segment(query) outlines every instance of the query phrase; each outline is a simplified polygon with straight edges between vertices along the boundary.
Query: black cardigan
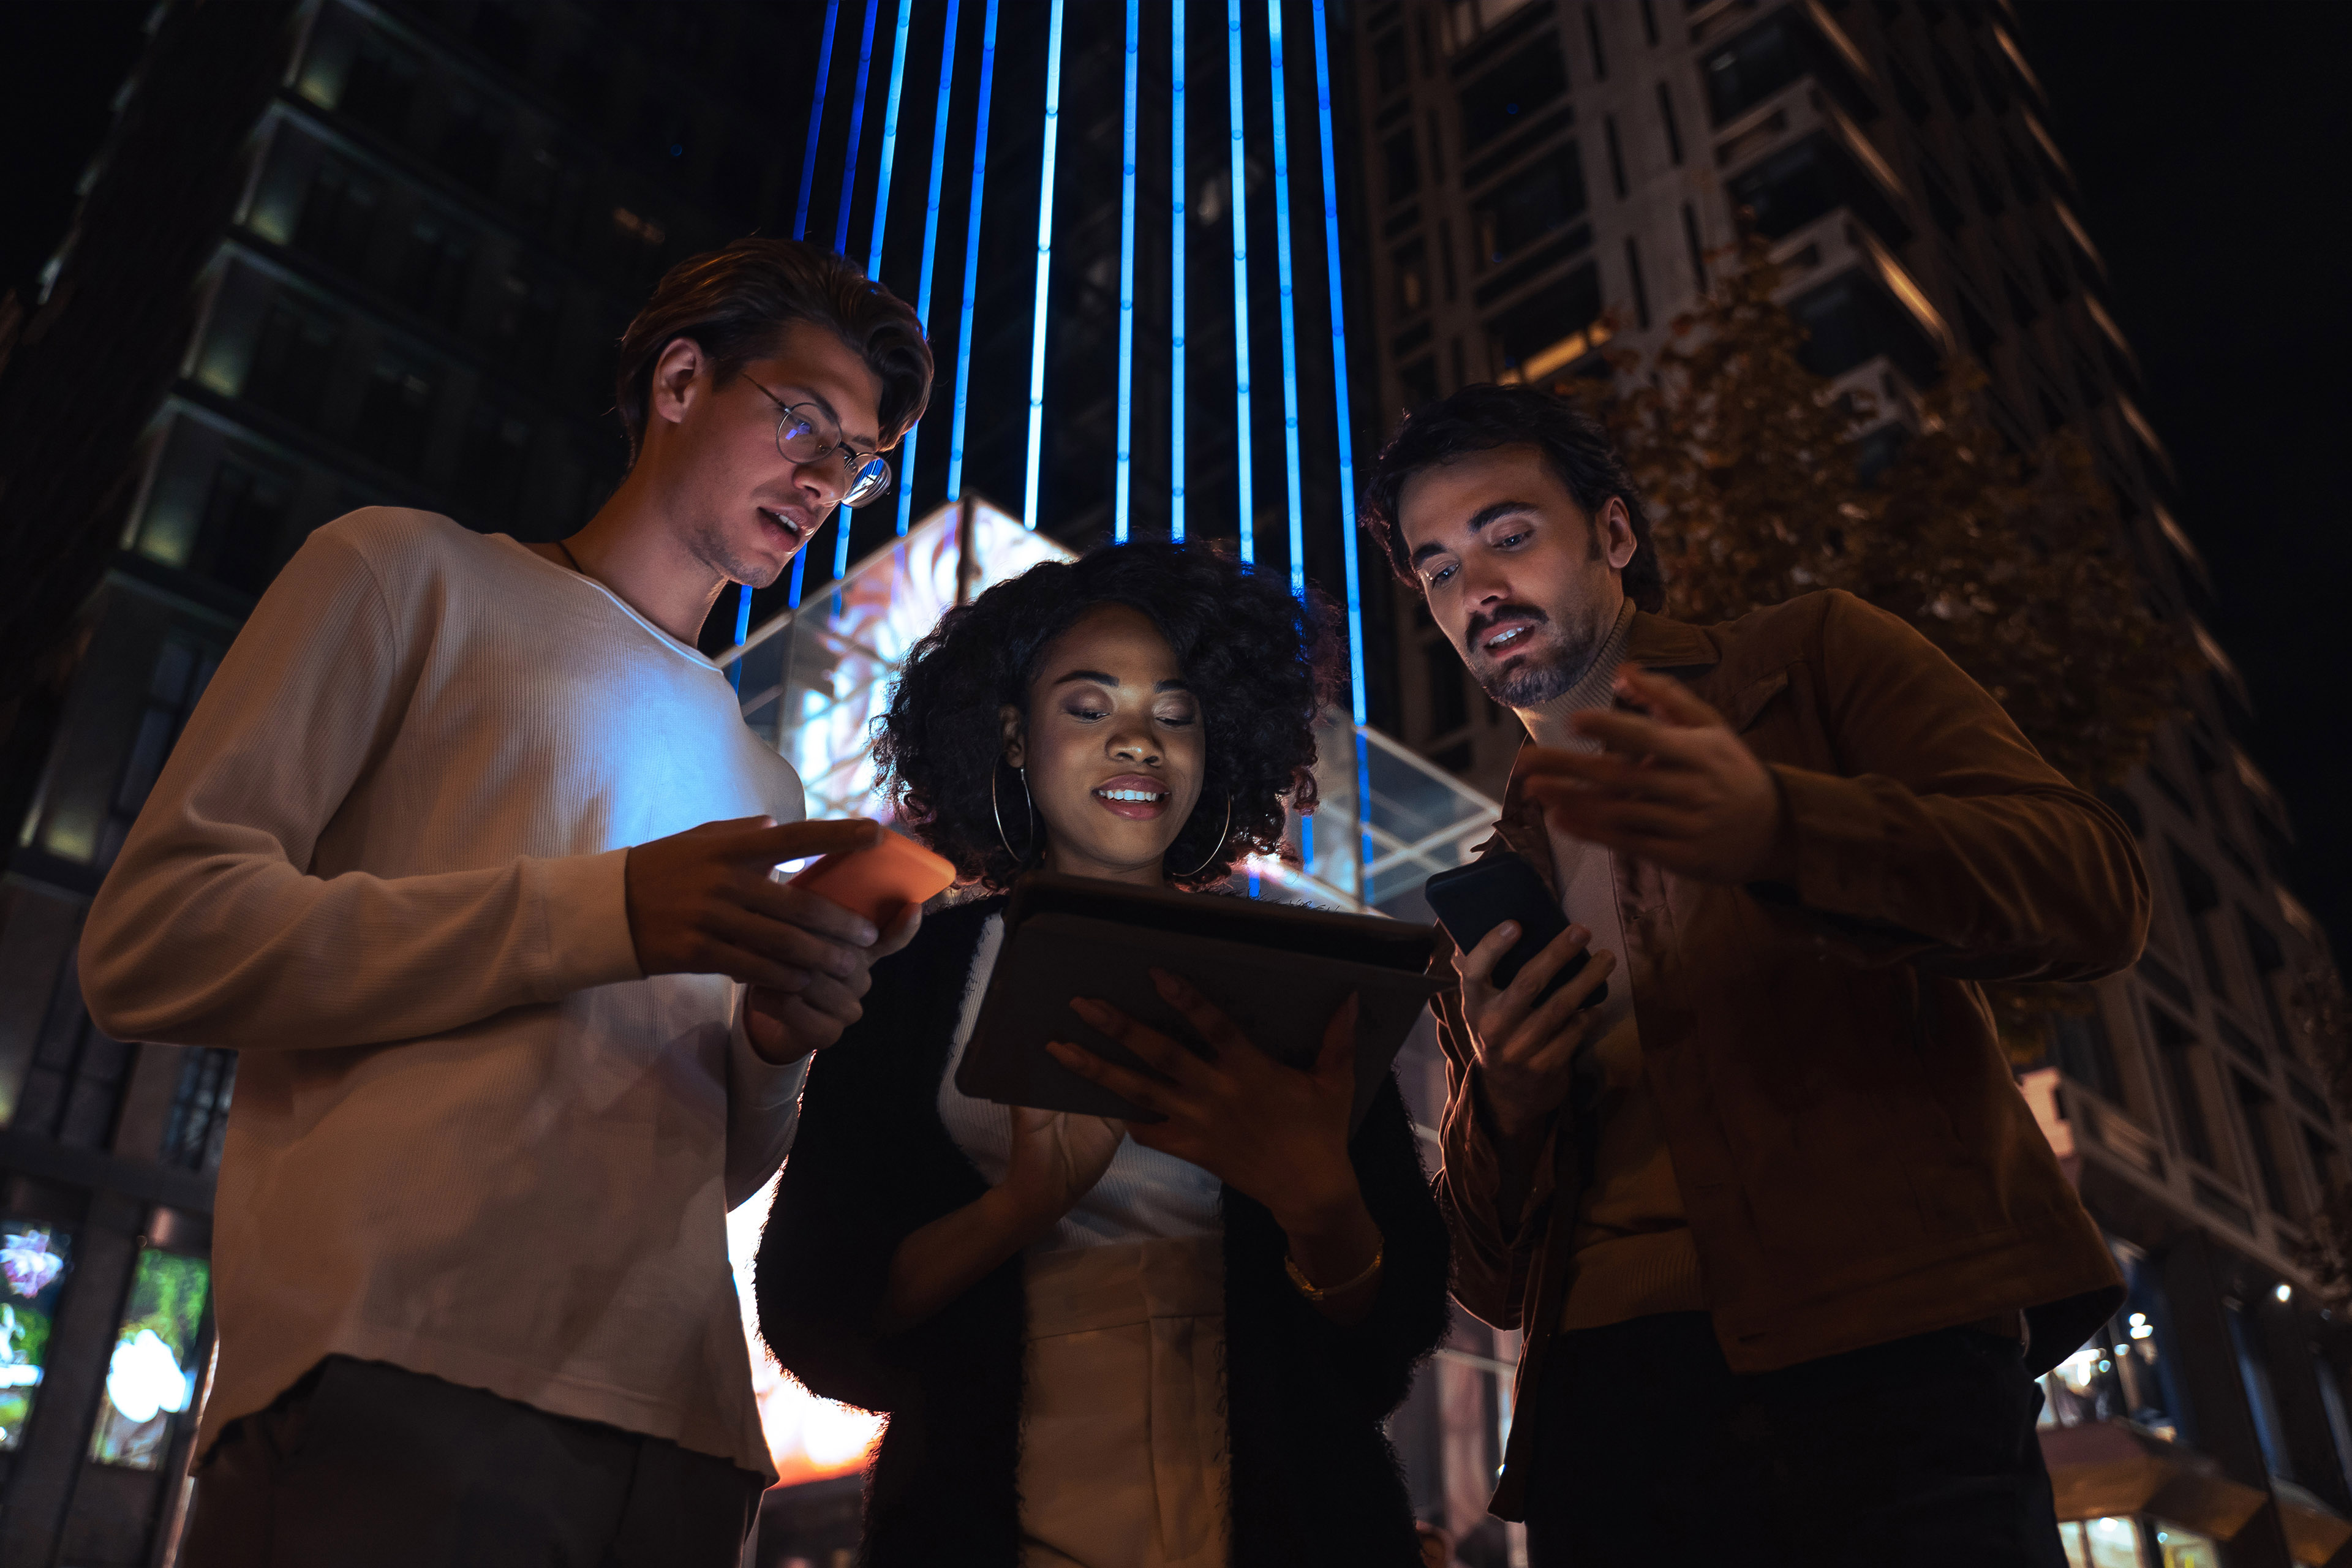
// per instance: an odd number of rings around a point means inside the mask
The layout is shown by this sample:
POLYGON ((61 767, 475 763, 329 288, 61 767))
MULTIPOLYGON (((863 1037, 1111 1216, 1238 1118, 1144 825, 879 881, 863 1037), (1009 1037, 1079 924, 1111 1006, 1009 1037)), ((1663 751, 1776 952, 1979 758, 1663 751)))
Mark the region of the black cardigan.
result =
MULTIPOLYGON (((817 1394, 890 1415, 867 1479, 861 1563, 873 1568, 1018 1568, 1021 1538, 1016 1485, 1026 1320, 1022 1259, 1008 1260, 929 1321, 891 1338, 874 1331, 893 1253, 909 1233, 981 1196, 988 1184, 946 1131, 936 1101, 982 926, 1004 900, 989 898, 935 914, 905 951, 876 965, 863 1018, 811 1064, 800 1127, 758 1253, 756 1289, 762 1335, 782 1363, 817 1394)), ((1402 1098, 1391 1079, 1349 1146, 1365 1201, 1386 1239, 1386 1267, 1371 1315, 1353 1328, 1334 1326, 1297 1295, 1284 1274, 1285 1237, 1265 1207, 1228 1187, 1223 1194, 1233 1560, 1235 1568, 1412 1568, 1421 1562, 1402 1473, 1381 1425, 1447 1328, 1448 1240, 1402 1098)))

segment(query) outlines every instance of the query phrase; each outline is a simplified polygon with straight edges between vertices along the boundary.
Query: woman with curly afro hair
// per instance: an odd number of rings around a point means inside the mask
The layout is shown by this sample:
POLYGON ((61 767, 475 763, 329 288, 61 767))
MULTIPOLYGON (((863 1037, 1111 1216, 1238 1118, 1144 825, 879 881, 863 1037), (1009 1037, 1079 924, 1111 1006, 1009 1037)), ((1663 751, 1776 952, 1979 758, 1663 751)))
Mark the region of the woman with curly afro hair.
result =
POLYGON ((983 894, 931 917, 907 949, 876 964, 863 1017, 810 1068, 800 1128, 759 1253, 757 1296, 763 1335, 786 1367, 816 1394, 890 1415, 869 1473, 860 1563, 880 1568, 1410 1567, 1421 1561, 1406 1490, 1381 1426, 1446 1328, 1447 1239, 1394 1081, 1351 1137, 1354 1005, 1331 1019, 1308 1069, 1278 1063, 1177 976, 1162 991, 1214 1047, 1205 1060, 1097 1002, 1073 998, 1072 1011, 1161 1070, 1150 1081, 1067 1047, 1059 1059, 1165 1118, 1149 1124, 1006 1107, 962 1096, 953 1081, 1001 946, 1005 890, 1025 868, 1200 891, 1223 881, 1247 853, 1277 849, 1288 805, 1315 805, 1313 722, 1331 694, 1327 616, 1244 566, 1200 545, 1130 543, 1027 572, 949 613, 910 656, 875 747, 901 816, 983 894))

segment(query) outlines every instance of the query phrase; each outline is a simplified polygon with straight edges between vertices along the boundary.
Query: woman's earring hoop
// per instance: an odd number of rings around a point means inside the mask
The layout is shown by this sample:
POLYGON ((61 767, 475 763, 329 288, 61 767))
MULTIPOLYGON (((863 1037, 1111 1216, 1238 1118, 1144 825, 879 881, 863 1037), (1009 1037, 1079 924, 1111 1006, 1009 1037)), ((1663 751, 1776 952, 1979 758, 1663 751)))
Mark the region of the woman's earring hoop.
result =
POLYGON ((1173 873, 1179 879, 1197 875, 1216 859, 1224 847, 1229 837, 1233 799, 1229 791, 1227 808, 1224 822, 1218 839, 1208 856, 1191 871, 1173 873))
MULTIPOLYGON (((1001 758, 999 763, 992 767, 991 788, 992 813, 999 830, 1000 841, 1018 866, 1025 859, 1024 853, 1013 849, 1005 832, 998 803, 997 776, 1003 765, 1001 758)), ((1034 848, 1035 835, 1035 819, 1034 799, 1030 797, 1026 784, 1025 767, 1018 770, 1022 779, 1029 821, 1028 837, 1034 848)))

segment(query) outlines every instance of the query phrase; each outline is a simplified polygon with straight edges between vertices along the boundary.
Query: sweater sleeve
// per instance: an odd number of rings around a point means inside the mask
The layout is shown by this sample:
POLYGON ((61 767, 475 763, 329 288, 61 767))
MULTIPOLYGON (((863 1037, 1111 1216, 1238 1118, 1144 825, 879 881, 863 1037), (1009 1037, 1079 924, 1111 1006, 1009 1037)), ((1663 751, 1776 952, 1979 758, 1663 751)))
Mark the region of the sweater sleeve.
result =
POLYGON ((354 784, 395 738, 423 658, 360 548, 333 525, 314 533, 266 593, 197 706, 93 904, 79 948, 81 981, 94 1021, 115 1038, 243 1048, 334 1047, 381 1043, 446 1032, 519 1005, 551 1003, 575 990, 639 977, 624 903, 625 849, 567 858, 523 858, 477 869, 402 878, 312 873, 315 847, 354 784))
POLYGON ((1841 766, 1837 774, 1775 765, 1794 836, 1798 875, 1792 889, 1762 884, 1750 890, 1808 923, 1818 941, 1854 962, 1914 963, 1937 973, 1975 979, 2091 980, 2131 963, 2144 942, 2151 910, 2147 879, 2135 844, 2114 813, 2048 766, 1992 698, 1907 624, 1847 594, 1824 594, 1819 697, 1841 766))
POLYGON ((807 1054, 782 1067, 762 1058, 751 1044, 747 1031, 748 987, 734 986, 729 1048, 729 1112, 725 1168, 728 1207, 731 1209, 752 1197, 782 1163, 796 1134, 801 1094, 811 1058, 807 1054))

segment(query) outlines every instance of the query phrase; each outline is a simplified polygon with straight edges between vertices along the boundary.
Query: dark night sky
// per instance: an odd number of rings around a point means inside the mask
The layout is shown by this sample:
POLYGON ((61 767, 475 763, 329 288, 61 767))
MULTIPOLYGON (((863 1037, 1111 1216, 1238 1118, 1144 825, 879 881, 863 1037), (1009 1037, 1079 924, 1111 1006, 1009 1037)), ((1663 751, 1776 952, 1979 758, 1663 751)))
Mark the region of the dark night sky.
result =
POLYGON ((2352 819, 2340 804, 2352 767, 2349 635, 2352 631, 2352 532, 2347 532, 2341 467, 2352 427, 2352 304, 2340 193, 2352 142, 2343 105, 2343 62, 2352 56, 2352 6, 2330 4, 2114 4, 2052 0, 2021 5, 2023 41, 2051 98, 2051 129, 2081 182, 2080 215, 2109 264, 2114 314, 2138 353, 2147 384, 2145 411, 2173 455, 2184 497, 2179 517, 2211 569, 2219 602, 2210 625, 2251 686, 2260 728, 2247 749, 2289 802, 2300 844, 2293 888, 2328 928, 2339 954, 2352 953, 2352 819))
MULTIPOLYGON (((2211 624, 2252 686, 2261 727, 2250 749, 2291 805, 2300 842, 2295 889, 2329 927, 2339 951, 2352 951, 2352 817, 2336 805, 2352 765, 2347 730, 2352 542, 2336 490, 2352 418, 2352 300, 2336 194, 2352 156, 2352 132, 2341 109, 2342 62, 2352 56, 2352 6, 2333 4, 2027 1, 2021 7, 2026 47, 2051 95, 2050 126, 2081 179, 2080 213, 2110 266, 2115 313, 2140 355, 2147 384, 2146 410, 2172 451, 2184 496, 2180 515, 2213 570, 2220 602, 2211 624)), ((137 50, 148 0, 17 0, 0 75, 0 287, 28 288, 71 213, 74 183, 108 124, 110 98, 137 50)))

